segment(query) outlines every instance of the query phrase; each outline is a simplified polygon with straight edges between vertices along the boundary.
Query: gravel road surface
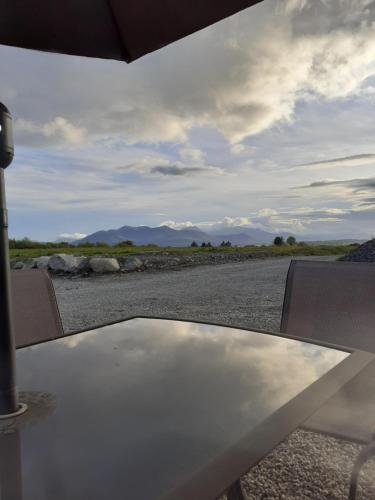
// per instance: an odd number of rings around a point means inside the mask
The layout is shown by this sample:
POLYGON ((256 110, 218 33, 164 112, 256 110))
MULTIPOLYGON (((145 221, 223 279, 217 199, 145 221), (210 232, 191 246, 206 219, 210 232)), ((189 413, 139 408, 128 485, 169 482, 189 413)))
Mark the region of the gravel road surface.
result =
POLYGON ((291 258, 278 258, 210 266, 200 266, 170 271, 140 272, 118 275, 107 275, 85 278, 68 278, 54 277, 53 280, 65 330, 73 331, 137 315, 152 316, 209 321, 243 327, 264 329, 270 331, 279 331, 286 276, 291 258))
MULTIPOLYGON (((151 272, 83 278, 68 278, 54 277, 53 280, 65 330, 73 331, 138 315, 200 320, 279 332, 281 312, 286 276, 291 258, 279 258, 211 266, 202 266, 173 271, 151 272)), ((355 444, 309 432, 297 430, 257 466, 242 478, 242 486, 249 500, 306 500, 310 499, 325 500, 343 500, 348 498, 350 472, 355 459, 362 447, 355 444)), ((370 500, 375 498, 375 461, 370 461, 364 469, 358 492, 358 500, 370 500)))

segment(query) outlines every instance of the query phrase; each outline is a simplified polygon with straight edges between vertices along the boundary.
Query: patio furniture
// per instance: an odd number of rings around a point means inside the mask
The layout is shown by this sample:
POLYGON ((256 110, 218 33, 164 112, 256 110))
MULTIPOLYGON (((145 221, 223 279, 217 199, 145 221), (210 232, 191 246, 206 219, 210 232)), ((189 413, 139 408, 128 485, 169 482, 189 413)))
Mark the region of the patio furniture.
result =
POLYGON ((5 487, 11 492, 20 490, 19 483, 23 485, 23 500, 48 500, 58 498, 101 500, 105 498, 119 499, 210 500, 230 489, 232 495, 241 493, 233 484, 354 377, 360 374, 375 358, 371 353, 346 351, 276 335, 207 324, 157 319, 134 318, 17 350, 19 384, 26 392, 20 392, 20 401, 29 405, 29 410, 17 419, 17 438, 12 450, 0 441, 0 453, 13 456, 14 472, 4 474, 5 487), (44 402, 49 394, 57 401, 42 418, 39 405, 34 403, 39 393, 44 402))
MULTIPOLYGON (((375 311, 373 299, 375 295, 375 264, 362 263, 295 260, 291 262, 287 279, 281 325, 281 331, 289 335, 339 345, 371 352, 375 352, 375 311)), ((303 428, 362 443, 368 443, 375 429, 375 363, 370 363, 359 376, 354 378, 339 391, 324 405, 305 421, 303 428)))
POLYGON ((16 346, 21 347, 62 336, 64 332, 60 316, 52 282, 48 272, 43 270, 32 269, 30 270, 15 270, 11 272, 12 296, 13 317, 14 325, 16 346))
POLYGON ((293 260, 290 265, 287 279, 280 331, 287 334, 354 348, 375 353, 375 309, 374 305, 375 289, 375 264, 354 262, 293 260))

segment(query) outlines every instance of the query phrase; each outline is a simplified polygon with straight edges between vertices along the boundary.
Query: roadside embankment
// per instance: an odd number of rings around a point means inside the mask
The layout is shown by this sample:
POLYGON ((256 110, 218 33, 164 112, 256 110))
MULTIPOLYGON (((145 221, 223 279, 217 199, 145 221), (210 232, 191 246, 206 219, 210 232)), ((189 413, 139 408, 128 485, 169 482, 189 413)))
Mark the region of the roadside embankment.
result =
MULTIPOLYGON (((96 274, 141 272, 150 271, 165 271, 202 265, 215 265, 276 258, 280 257, 325 255, 324 249, 318 247, 311 249, 307 247, 304 254, 302 249, 286 249, 282 252, 273 250, 271 246, 264 249, 260 248, 255 251, 247 251, 242 250, 226 252, 211 251, 184 253, 180 251, 151 252, 117 255, 101 253, 93 256, 77 255, 69 253, 57 253, 49 256, 31 257, 16 257, 11 260, 11 269, 29 269, 34 268, 45 269, 54 274, 77 276, 85 277, 96 274)), ((327 248, 327 255, 332 254, 332 250, 327 248)))

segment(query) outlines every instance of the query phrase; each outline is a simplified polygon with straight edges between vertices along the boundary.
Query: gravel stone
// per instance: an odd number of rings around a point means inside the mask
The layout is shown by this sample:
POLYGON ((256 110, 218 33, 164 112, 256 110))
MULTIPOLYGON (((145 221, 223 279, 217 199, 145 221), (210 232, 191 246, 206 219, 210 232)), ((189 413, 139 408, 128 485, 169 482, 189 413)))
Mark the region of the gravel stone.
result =
MULTIPOLYGON (((351 470, 362 446, 357 444, 316 433, 302 430, 297 430, 286 440, 277 447, 264 459, 241 479, 242 487, 249 500, 268 499, 266 500, 285 498, 289 500, 321 499, 326 500, 343 500, 348 498, 351 470)), ((360 476, 357 500, 373 500, 375 496, 375 461, 370 460, 364 467, 360 476)))
POLYGON ((348 254, 338 259, 342 261, 363 262, 375 262, 375 239, 366 242, 361 245, 353 250, 348 254))

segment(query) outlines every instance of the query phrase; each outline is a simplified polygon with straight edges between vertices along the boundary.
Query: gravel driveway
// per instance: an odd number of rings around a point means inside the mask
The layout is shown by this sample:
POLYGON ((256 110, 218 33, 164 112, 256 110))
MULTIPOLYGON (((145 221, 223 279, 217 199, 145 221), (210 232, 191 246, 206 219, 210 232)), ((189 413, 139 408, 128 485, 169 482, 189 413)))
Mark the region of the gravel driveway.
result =
POLYGON ((70 279, 57 277, 53 279, 65 330, 70 331, 86 328, 96 325, 138 315, 200 320, 271 331, 278 331, 280 322, 286 276, 291 258, 278 258, 276 259, 256 260, 212 266, 200 266, 170 271, 140 272, 118 275, 70 279))
MULTIPOLYGON (((129 317, 139 315, 210 321, 244 327, 278 331, 280 322, 286 275, 291 258, 280 258, 210 266, 202 266, 174 271, 153 272, 71 279, 57 277, 53 279, 65 330, 72 331, 129 317)), ((257 466, 242 478, 242 485, 249 500, 303 500, 307 499, 328 500, 342 500, 348 497, 350 471, 362 446, 298 429, 257 466)), ((366 467, 360 483, 358 499, 375 499, 375 470, 374 461, 370 461, 366 467)), ((335 259, 318 257, 313 259, 335 259)))

